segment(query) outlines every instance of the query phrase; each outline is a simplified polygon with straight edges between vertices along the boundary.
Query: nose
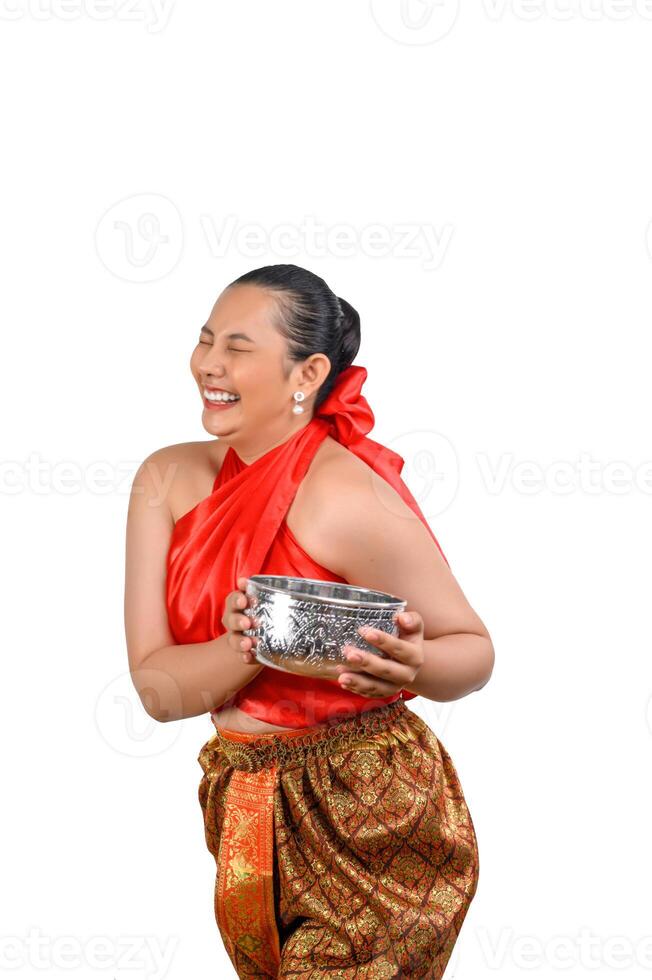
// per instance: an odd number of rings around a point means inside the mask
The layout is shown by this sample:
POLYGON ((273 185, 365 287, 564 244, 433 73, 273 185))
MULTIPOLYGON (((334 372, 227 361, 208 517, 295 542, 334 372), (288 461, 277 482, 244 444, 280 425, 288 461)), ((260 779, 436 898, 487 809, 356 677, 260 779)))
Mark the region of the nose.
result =
POLYGON ((219 359, 211 348, 210 350, 206 352, 198 367, 198 370, 202 378, 206 380, 210 378, 218 379, 224 377, 224 367, 220 364, 219 359))

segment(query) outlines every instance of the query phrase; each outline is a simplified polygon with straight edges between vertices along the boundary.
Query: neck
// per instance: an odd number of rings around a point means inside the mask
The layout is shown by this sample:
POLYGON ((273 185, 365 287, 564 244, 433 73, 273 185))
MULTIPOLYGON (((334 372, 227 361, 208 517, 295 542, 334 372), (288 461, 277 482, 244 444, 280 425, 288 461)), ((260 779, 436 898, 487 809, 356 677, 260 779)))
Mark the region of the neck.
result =
POLYGON ((288 441, 305 428, 313 419, 309 418, 291 427, 275 439, 263 441, 262 437, 243 441, 226 437, 219 437, 220 441, 229 445, 244 464, 249 466, 270 451, 288 441))

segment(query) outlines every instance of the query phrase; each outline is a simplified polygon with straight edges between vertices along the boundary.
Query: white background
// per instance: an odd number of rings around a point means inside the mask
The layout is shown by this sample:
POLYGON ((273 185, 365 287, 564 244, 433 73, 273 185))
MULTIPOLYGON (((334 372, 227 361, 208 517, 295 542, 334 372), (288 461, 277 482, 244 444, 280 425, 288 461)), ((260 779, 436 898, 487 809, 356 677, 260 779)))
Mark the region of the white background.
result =
POLYGON ((159 446, 207 437, 187 359, 220 289, 245 270, 273 262, 297 262, 321 275, 362 314, 363 343, 357 361, 370 371, 364 390, 377 418, 371 437, 403 453, 406 480, 426 514, 465 593, 490 630, 498 656, 493 678, 482 691, 452 704, 409 703, 437 733, 455 761, 481 847, 481 880, 446 977, 643 978, 652 966, 650 799, 651 728, 649 615, 652 481, 649 372, 652 133, 650 126, 652 4, 630 0, 489 0, 462 4, 416 0, 202 3, 197 0, 0 0, 2 107, 2 322, 4 693, 0 715, 3 754, 1 964, 10 976, 131 980, 234 975, 212 916, 214 861, 206 849, 197 795, 199 748, 214 731, 207 716, 161 726, 145 715, 128 676, 123 621, 124 530, 130 481, 140 461, 159 446))

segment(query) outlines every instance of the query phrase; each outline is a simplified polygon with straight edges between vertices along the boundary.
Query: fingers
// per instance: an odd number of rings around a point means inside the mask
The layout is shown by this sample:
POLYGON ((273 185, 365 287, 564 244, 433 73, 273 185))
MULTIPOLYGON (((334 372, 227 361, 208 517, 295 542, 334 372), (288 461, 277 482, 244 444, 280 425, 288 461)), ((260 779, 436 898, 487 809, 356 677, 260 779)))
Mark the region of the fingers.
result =
POLYGON ((362 650, 356 647, 348 645, 342 649, 347 662, 343 664, 338 664, 335 669, 339 677, 351 677, 360 673, 370 675, 373 680, 383 684, 391 685, 393 691, 408 684, 412 678, 413 670, 395 661, 362 650))
POLYGON ((382 658, 359 651, 355 648, 349 647, 348 649, 360 655, 364 662, 364 668, 361 659, 358 663, 351 661, 347 664, 339 665, 335 668, 339 675, 337 682, 342 688, 364 696, 382 698, 394 694, 403 687, 403 682, 395 678, 390 680, 390 673, 381 667, 378 674, 365 672, 365 667, 368 672, 372 666, 372 659, 385 663, 382 658), (379 675, 385 671, 385 678, 379 675))
MULTIPOLYGON (((252 621, 250 617, 241 615, 238 611, 232 613, 227 617, 228 627, 233 633, 241 633, 243 630, 252 628, 252 621)), ((244 639, 250 639, 245 637, 244 639)))
POLYGON ((409 685, 423 661, 422 643, 424 624, 419 612, 407 610, 394 617, 399 629, 399 637, 374 628, 361 627, 357 630, 366 642, 382 651, 387 656, 383 657, 347 644, 342 650, 348 663, 337 666, 338 682, 343 687, 369 697, 385 697, 409 685))
MULTIPOLYGON (((404 625, 401 616, 397 621, 399 625, 399 636, 397 637, 380 630, 366 627, 361 627, 357 630, 367 643, 380 649, 391 658, 401 663, 414 668, 421 666, 422 660, 419 645, 414 642, 423 632, 423 621, 419 613, 409 612, 410 622, 404 625)), ((382 658, 376 658, 382 663, 382 658)))
POLYGON ((230 646, 241 654, 244 662, 249 663, 257 662, 252 652, 255 644, 254 638, 243 636, 243 630, 252 628, 254 624, 251 617, 244 615, 242 611, 248 604, 248 599, 245 592, 247 578, 242 576, 237 579, 238 588, 227 595, 222 622, 228 633, 228 641, 230 646))
POLYGON ((234 591, 228 594, 225 603, 225 610, 222 619, 222 623, 227 629, 236 631, 250 627, 250 619, 241 612, 247 605, 247 598, 242 592, 234 591))
POLYGON ((416 610, 405 610, 394 617, 399 627, 399 635, 416 634, 423 633, 424 629, 424 624, 421 616, 416 610))

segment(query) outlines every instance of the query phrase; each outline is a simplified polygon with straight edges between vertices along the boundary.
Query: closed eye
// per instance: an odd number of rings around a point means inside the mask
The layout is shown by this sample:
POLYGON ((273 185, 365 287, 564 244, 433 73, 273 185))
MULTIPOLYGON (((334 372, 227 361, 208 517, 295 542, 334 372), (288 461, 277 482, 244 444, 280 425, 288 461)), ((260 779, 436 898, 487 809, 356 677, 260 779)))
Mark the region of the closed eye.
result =
MULTIPOLYGON (((200 336, 198 343, 201 345, 211 345, 213 341, 204 339, 200 336)), ((251 351, 244 350, 238 348, 228 347, 227 350, 235 352, 246 353, 251 351)))

